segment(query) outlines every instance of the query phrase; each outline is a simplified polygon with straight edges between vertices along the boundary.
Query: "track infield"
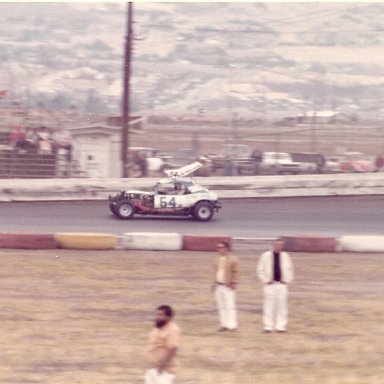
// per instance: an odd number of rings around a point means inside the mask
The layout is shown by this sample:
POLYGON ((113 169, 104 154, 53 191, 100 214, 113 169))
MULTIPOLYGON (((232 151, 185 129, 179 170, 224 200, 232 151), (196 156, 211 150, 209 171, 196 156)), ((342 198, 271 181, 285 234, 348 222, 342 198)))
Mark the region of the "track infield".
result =
POLYGON ((250 251, 242 248, 237 253, 241 263, 241 283, 238 290, 239 329, 237 333, 217 333, 217 316, 215 303, 210 292, 211 266, 215 254, 207 252, 91 251, 49 250, 0 250, 1 276, 0 282, 1 308, 0 318, 2 353, 0 369, 0 383, 99 384, 142 384, 145 367, 143 352, 156 307, 161 304, 171 304, 176 312, 176 319, 183 331, 183 340, 180 355, 181 366, 176 379, 177 384, 280 384, 380 384, 384 382, 384 308, 383 304, 384 282, 383 278, 384 254, 324 254, 292 253, 296 278, 290 289, 290 320, 288 334, 263 334, 261 323, 262 286, 255 278, 255 266, 261 250, 250 251))

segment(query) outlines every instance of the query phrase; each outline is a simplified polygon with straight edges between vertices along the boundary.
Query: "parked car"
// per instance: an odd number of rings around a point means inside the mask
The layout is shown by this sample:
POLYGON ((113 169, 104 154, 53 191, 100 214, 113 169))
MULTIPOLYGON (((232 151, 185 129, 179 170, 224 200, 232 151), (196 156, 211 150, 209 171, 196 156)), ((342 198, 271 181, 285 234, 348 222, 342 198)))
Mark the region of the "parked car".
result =
POLYGON ((195 220, 202 221, 209 221, 221 207, 217 194, 197 184, 190 178, 185 177, 203 166, 200 162, 197 162, 177 169, 165 171, 169 178, 160 179, 151 191, 124 190, 113 196, 109 196, 109 210, 116 216, 121 219, 127 220, 132 218, 135 214, 142 215, 185 216, 192 216, 195 220))
POLYGON ((337 157, 328 157, 327 156, 326 161, 322 169, 322 173, 340 173, 342 172, 339 160, 337 157))
POLYGON ((375 171, 378 172, 384 172, 384 154, 380 154, 382 155, 378 155, 375 160, 375 171))
POLYGON ((221 172, 227 175, 243 174, 247 174, 252 173, 253 164, 253 160, 252 156, 253 150, 249 145, 241 144, 222 144, 217 154, 210 154, 209 157, 212 162, 212 172, 216 173, 221 172))
POLYGON ((285 152, 262 152, 262 159, 259 165, 260 173, 267 174, 298 174, 301 172, 300 163, 293 161, 291 155, 285 152))
POLYGON ((300 169, 300 173, 306 173, 310 174, 317 173, 323 173, 323 169, 326 162, 325 158, 322 154, 318 153, 302 152, 297 152, 293 153, 290 153, 293 161, 299 163, 300 169))
POLYGON ((374 161, 367 155, 360 152, 346 152, 339 160, 341 172, 352 172, 359 173, 368 172, 372 172, 375 170, 374 161))

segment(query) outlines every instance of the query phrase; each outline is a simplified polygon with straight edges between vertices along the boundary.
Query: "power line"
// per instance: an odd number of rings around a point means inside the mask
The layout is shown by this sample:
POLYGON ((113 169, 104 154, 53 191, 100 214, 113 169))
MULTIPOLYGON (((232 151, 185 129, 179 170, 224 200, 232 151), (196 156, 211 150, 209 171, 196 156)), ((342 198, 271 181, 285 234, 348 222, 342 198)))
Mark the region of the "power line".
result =
MULTIPOLYGON (((343 6, 332 8, 332 9, 313 11, 294 16, 263 22, 265 25, 278 23, 278 24, 282 25, 283 24, 291 24, 291 23, 299 21, 303 19, 308 20, 312 19, 317 18, 320 16, 331 16, 340 14, 340 10, 341 11, 345 10, 344 5, 341 5, 343 6)), ((358 9, 365 8, 367 7, 367 3, 358 7, 356 7, 352 8, 354 10, 358 9)), ((349 7, 347 10, 352 10, 349 7)))
MULTIPOLYGON (((343 10, 350 11, 354 11, 371 6, 366 4, 355 6, 346 9, 344 5, 330 9, 307 12, 299 15, 293 16, 272 20, 265 20, 265 21, 254 19, 254 22, 263 27, 276 24, 279 25, 285 25, 294 23, 303 20, 307 20, 318 19, 319 17, 332 16, 338 16, 343 10)), ((332 32, 335 30, 322 30, 312 31, 300 30, 296 31, 286 30, 271 30, 250 28, 236 29, 220 28, 192 26, 184 22, 183 24, 177 25, 177 31, 181 30, 194 32, 199 31, 205 32, 224 33, 232 34, 235 33, 242 33, 246 34, 253 33, 258 34, 293 33, 324 34, 332 32)), ((384 28, 370 28, 362 30, 341 30, 340 25, 336 25, 337 33, 341 32, 346 33, 377 32, 380 33, 384 31, 384 28)), ((141 26, 148 28, 158 28, 162 26, 162 24, 142 23, 141 26)))

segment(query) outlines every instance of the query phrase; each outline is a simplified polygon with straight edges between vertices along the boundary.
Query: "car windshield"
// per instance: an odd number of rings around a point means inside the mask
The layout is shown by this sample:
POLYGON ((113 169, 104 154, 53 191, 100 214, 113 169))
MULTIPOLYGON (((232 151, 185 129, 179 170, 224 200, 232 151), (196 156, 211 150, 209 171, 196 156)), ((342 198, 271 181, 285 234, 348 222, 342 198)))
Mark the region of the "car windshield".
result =
POLYGON ((268 153, 269 152, 265 153, 266 158, 268 158, 276 160, 290 161, 291 159, 288 153, 282 153, 270 152, 268 153))
POLYGON ((190 192, 204 189, 204 188, 196 184, 191 180, 184 180, 174 179, 176 180, 160 181, 155 184, 155 185, 152 190, 156 193, 164 193, 166 194, 171 193, 177 190, 190 191, 190 192))
POLYGON ((350 154, 346 154, 346 159, 349 160, 355 161, 356 160, 365 160, 366 158, 366 156, 362 153, 348 153, 350 154))
POLYGON ((189 187, 189 191, 192 193, 208 192, 208 189, 205 188, 197 184, 192 185, 194 186, 189 187))
POLYGON ((323 164, 325 161, 324 157, 320 154, 302 153, 291 153, 292 159, 293 161, 298 162, 306 162, 310 163, 323 164))

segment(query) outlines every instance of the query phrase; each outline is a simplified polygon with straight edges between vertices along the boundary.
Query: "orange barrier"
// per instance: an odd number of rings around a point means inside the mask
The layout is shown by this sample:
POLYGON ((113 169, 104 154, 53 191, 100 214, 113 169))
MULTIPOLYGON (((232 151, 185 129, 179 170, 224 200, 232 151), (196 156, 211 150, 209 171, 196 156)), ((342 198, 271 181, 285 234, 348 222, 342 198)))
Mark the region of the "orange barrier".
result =
POLYGON ((57 249, 57 244, 53 234, 35 233, 20 233, 4 232, 0 234, 0 248, 21 249, 57 249))
POLYGON ((291 252, 331 252, 335 252, 337 243, 336 238, 332 237, 321 236, 301 235, 295 236, 283 236, 281 237, 284 243, 284 250, 291 252))
POLYGON ((216 251, 218 243, 223 241, 228 243, 231 248, 232 239, 230 236, 212 235, 183 235, 183 250, 200 251, 216 251))
POLYGON ((56 233, 54 236, 59 248, 68 249, 100 250, 108 250, 115 249, 117 245, 118 240, 116 236, 112 234, 94 233, 56 233))

